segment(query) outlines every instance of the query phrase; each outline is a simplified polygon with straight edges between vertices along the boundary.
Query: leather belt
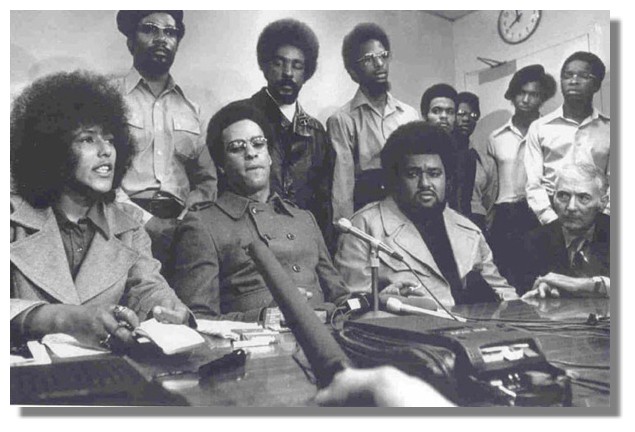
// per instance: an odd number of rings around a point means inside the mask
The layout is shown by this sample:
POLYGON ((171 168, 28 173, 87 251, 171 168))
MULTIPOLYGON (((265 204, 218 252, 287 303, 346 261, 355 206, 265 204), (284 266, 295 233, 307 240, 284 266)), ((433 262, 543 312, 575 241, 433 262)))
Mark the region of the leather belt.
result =
POLYGON ((130 198, 133 202, 156 217, 163 219, 173 219, 178 217, 184 208, 177 200, 171 197, 155 194, 155 198, 130 198))

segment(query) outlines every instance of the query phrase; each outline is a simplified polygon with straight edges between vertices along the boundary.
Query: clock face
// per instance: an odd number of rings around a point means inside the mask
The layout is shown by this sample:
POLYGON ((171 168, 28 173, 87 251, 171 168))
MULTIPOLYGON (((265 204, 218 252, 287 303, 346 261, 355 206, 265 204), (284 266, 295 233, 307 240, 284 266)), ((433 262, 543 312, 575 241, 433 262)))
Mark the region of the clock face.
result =
POLYGON ((540 21, 541 15, 541 11, 537 10, 504 10, 500 12, 498 20, 498 32, 503 41, 510 44, 518 44, 528 39, 535 31, 540 21))

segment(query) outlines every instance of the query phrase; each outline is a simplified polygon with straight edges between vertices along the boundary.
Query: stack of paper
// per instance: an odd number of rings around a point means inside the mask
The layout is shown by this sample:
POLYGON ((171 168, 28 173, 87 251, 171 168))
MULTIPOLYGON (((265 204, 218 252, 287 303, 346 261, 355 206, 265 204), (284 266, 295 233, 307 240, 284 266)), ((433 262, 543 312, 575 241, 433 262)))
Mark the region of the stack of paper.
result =
POLYGON ((240 331, 245 330, 262 330, 263 328, 260 324, 252 322, 228 321, 221 321, 201 319, 197 320, 198 326, 197 330, 202 333, 226 339, 235 340, 240 340, 241 338, 240 331))

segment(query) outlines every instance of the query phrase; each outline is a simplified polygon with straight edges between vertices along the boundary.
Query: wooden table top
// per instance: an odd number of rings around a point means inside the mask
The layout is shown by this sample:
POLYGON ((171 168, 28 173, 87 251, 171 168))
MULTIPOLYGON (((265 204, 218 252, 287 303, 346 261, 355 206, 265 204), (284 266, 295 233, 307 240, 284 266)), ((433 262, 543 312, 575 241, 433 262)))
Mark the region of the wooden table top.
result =
MULTIPOLYGON (((573 406, 609 406, 610 356, 610 333, 606 324, 597 326, 583 325, 590 315, 601 318, 609 315, 609 299, 550 299, 530 302, 517 301, 494 304, 483 304, 453 307, 453 312, 467 317, 504 322, 529 331, 539 341, 548 360, 558 367, 572 371, 577 378, 572 383, 573 406)), ((317 388, 300 364, 308 365, 292 334, 285 333, 278 336, 277 343, 266 347, 250 348, 244 367, 219 373, 208 379, 199 380, 197 374, 187 374, 158 378, 166 388, 185 397, 188 403, 193 406, 287 407, 292 406, 315 406, 313 399, 317 388)), ((152 355, 134 357, 133 363, 147 377, 171 371, 196 371, 199 366, 232 351, 229 341, 208 338, 208 343, 191 353, 169 357, 152 355)))

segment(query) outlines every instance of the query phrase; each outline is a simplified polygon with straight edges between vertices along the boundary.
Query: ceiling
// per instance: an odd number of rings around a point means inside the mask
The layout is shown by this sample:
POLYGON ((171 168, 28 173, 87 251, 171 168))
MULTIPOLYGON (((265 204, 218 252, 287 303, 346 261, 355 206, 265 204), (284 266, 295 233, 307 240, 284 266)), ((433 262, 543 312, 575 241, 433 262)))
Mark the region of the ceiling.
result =
POLYGON ((440 17, 453 22, 475 11, 473 10, 428 10, 424 12, 440 17))

